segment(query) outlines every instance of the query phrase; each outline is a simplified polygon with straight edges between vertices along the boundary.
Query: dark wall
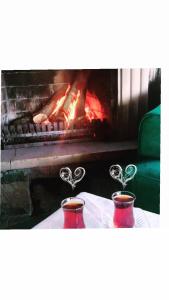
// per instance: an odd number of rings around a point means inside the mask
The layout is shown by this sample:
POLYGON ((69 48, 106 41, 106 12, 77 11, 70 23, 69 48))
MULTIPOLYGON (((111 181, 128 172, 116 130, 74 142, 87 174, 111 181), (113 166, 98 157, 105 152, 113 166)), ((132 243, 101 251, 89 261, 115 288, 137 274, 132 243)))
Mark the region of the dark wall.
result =
POLYGON ((155 77, 154 80, 150 81, 149 85, 148 94, 148 109, 151 110, 156 107, 161 103, 161 69, 158 69, 155 77))

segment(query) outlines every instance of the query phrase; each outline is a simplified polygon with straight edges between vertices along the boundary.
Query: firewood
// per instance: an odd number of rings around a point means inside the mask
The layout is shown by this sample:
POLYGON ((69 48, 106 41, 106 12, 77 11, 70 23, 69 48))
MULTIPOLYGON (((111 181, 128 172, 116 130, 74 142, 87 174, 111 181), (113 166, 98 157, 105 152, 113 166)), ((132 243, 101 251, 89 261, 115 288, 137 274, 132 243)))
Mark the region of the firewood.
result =
POLYGON ((82 71, 84 70, 80 70, 78 73, 76 78, 70 90, 66 100, 63 106, 63 111, 66 112, 67 112, 69 107, 71 103, 72 102, 76 99, 78 91, 83 91, 81 90, 85 89, 86 85, 90 72, 88 70, 82 71))
POLYGON ((70 88, 70 85, 69 88, 66 90, 65 95, 64 95, 58 99, 57 103, 56 103, 55 107, 52 112, 49 116, 48 118, 51 123, 52 121, 52 123, 56 121, 56 118, 57 120, 60 114, 60 112, 66 100, 68 92, 69 92, 70 88))
MULTIPOLYGON (((80 97, 79 92, 80 94, 81 90, 85 88, 87 79, 88 79, 89 73, 85 71, 79 71, 77 76, 69 91, 67 91, 63 103, 61 98, 58 103, 58 107, 55 109, 53 111, 48 118, 49 118, 49 121, 53 123, 54 122, 62 115, 60 114, 64 115, 64 118, 67 123, 67 124, 69 128, 69 118, 70 108, 73 102, 76 101, 78 102, 80 97), (59 110, 58 108, 59 106, 59 110)), ((77 106, 78 110, 78 112, 80 112, 84 111, 84 98, 80 105, 77 106), (82 108, 79 107, 81 107, 82 105, 82 108)))
POLYGON ((79 71, 75 81, 74 82, 62 108, 62 112, 64 116, 66 129, 73 129, 76 122, 76 119, 80 116, 84 115, 85 111, 84 109, 85 107, 85 101, 86 85, 89 74, 89 72, 83 71, 79 71))
MULTIPOLYGON (((39 123, 45 123, 54 122, 58 119, 61 114, 68 118, 69 116, 69 111, 70 107, 75 100, 79 101, 80 97, 78 93, 83 94, 83 99, 85 94, 86 81, 87 82, 90 72, 89 70, 79 70, 79 71, 74 82, 70 88, 70 84, 65 93, 66 94, 59 95, 55 93, 49 101, 38 113, 34 114, 33 119, 34 123, 38 124, 39 123)), ((83 110, 84 111, 84 98, 83 100, 81 104, 83 106, 78 108, 78 113, 79 111, 81 115, 83 110)))
POLYGON ((61 96, 56 93, 51 97, 49 101, 38 113, 34 114, 33 119, 34 123, 42 123, 46 121, 50 123, 49 116, 53 114, 58 114, 59 111, 63 105, 65 100, 67 96, 67 94, 70 88, 70 86, 68 86, 66 91, 64 95, 63 96, 63 91, 61 96))

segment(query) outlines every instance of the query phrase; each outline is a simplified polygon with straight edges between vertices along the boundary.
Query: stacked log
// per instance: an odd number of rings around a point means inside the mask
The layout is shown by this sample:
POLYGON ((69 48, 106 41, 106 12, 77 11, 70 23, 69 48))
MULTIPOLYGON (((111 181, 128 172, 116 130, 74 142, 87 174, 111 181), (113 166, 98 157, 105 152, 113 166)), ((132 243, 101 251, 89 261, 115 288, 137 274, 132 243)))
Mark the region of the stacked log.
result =
POLYGON ((90 72, 88 71, 79 71, 74 82, 73 82, 72 86, 68 86, 65 93, 61 95, 62 94, 58 94, 54 93, 54 94, 49 100, 49 101, 38 113, 34 114, 33 119, 34 123, 38 124, 43 123, 48 124, 46 123, 52 122, 52 123, 59 119, 68 119, 69 117, 69 112, 70 108, 74 101, 79 102, 79 106, 78 104, 76 108, 77 110, 77 114, 81 119, 85 113, 84 106, 85 108, 86 83, 90 74, 90 72))

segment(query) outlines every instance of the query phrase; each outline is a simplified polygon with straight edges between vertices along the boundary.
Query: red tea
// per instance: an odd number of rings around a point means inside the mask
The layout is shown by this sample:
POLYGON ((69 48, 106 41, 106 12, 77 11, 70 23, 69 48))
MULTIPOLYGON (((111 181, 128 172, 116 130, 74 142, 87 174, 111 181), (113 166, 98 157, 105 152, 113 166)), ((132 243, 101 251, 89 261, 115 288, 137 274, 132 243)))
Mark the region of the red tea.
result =
POLYGON ((130 202, 134 200, 134 198, 132 196, 124 194, 120 194, 122 195, 118 195, 113 198, 115 199, 113 200, 118 201, 122 203, 123 202, 130 202))
POLYGON ((115 206, 113 221, 114 222, 114 226, 120 228, 132 228, 134 225, 133 206, 134 201, 134 197, 133 197, 129 195, 121 194, 123 195, 118 194, 120 195, 117 195, 113 198, 115 206))
POLYGON ((72 200, 65 202, 62 207, 64 212, 64 228, 85 228, 85 226, 83 218, 83 209, 84 203, 83 203, 79 201, 74 200, 74 202, 73 203, 73 198, 72 200))
POLYGON ((75 203, 71 202, 73 203, 67 203, 63 205, 63 208, 66 209, 78 209, 83 207, 83 204, 81 203, 73 202, 75 203))

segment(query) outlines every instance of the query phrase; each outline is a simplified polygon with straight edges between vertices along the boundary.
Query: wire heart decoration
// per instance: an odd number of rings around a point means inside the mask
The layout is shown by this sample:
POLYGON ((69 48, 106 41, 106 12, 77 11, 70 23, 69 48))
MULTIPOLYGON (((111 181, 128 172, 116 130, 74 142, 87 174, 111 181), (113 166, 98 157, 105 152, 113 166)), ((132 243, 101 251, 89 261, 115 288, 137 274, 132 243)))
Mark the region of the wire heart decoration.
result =
POLYGON ((72 172, 70 168, 66 167, 60 169, 60 176, 63 181, 68 182, 71 186, 73 190, 75 188, 77 183, 81 181, 85 175, 86 172, 84 168, 83 167, 79 167, 75 169, 74 174, 72 174, 72 172))
POLYGON ((137 172, 137 167, 135 165, 131 164, 127 165, 124 171, 124 175, 123 172, 123 170, 121 166, 117 164, 115 165, 110 166, 109 170, 110 176, 114 179, 118 181, 122 184, 123 188, 123 190, 126 186, 128 181, 132 180, 137 172))

